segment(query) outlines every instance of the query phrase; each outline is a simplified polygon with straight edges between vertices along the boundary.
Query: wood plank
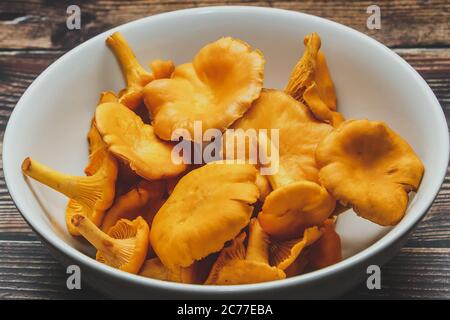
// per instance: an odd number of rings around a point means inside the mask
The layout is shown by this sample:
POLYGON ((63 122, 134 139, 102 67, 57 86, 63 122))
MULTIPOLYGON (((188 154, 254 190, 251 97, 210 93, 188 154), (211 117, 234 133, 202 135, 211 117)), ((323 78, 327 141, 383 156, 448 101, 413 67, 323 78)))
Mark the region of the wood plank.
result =
MULTIPOLYGON (((38 53, 33 51, 21 53, 22 52, 2 52, 0 55, 0 131, 2 135, 11 112, 17 102, 25 90, 38 75, 52 62, 62 54, 61 52, 38 53)), ((0 202, 3 198, 0 188, 0 202)))
POLYGON ((427 82, 437 97, 446 115, 448 122, 450 114, 450 49, 443 48, 441 49, 395 49, 394 51, 404 58, 404 59, 418 71, 427 82))
POLYGON ((99 33, 115 26, 144 17, 160 13, 186 8, 220 5, 240 5, 274 7, 303 12, 334 20, 370 35, 389 46, 405 47, 424 46, 450 46, 450 26, 449 22, 450 2, 445 0, 432 0, 428 1, 414 0, 376 1, 381 10, 381 30, 369 30, 366 26, 366 21, 369 15, 366 11, 368 6, 373 5, 374 1, 347 1, 343 0, 331 1, 246 0, 244 1, 234 0, 221 1, 217 0, 184 0, 180 1, 166 0, 131 1, 125 0, 111 1, 77 2, 81 8, 82 30, 69 31, 66 26, 66 8, 73 1, 17 0, 0 1, 0 47, 21 49, 28 48, 45 48, 60 49, 73 47, 99 33))
MULTIPOLYGON (((81 291, 71 291, 66 288, 66 274, 64 268, 57 262, 53 258, 39 241, 0 241, 0 299, 100 299, 105 298, 103 295, 83 284, 81 291)), ((342 298, 344 299, 387 298, 391 299, 414 298, 442 299, 450 297, 450 248, 403 248, 399 254, 390 262, 381 269, 381 290, 368 290, 364 284, 342 298)))
POLYGON ((378 298, 401 299, 450 299, 450 248, 422 248, 403 248, 399 254, 381 269, 381 290, 368 290, 365 283, 363 284, 342 298, 346 299, 374 299, 378 298))
POLYGON ((75 299, 80 298, 87 299, 104 298, 99 293, 83 284, 81 290, 67 290, 66 283, 67 276, 64 269, 48 252, 48 251, 40 241, 36 240, 34 241, 0 241, 0 300, 5 299, 75 299))

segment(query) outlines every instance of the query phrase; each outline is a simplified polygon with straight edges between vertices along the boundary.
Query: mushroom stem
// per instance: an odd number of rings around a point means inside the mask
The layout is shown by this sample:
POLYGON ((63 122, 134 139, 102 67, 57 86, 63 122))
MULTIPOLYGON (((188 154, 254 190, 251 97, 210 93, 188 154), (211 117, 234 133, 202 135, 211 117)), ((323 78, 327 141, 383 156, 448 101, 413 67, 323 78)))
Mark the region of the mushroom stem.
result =
POLYGON ((92 244, 97 250, 102 251, 111 251, 116 244, 117 240, 111 237, 105 233, 100 230, 91 220, 80 214, 77 214, 72 217, 71 223, 75 226, 82 236, 92 244))
POLYGON ((139 63, 135 55, 130 48, 124 38, 118 31, 114 33, 108 37, 106 41, 108 45, 113 51, 119 62, 123 72, 128 87, 135 85, 142 85, 142 79, 148 79, 145 83, 149 82, 153 78, 152 74, 145 70, 139 63))
POLYGON ((95 174, 91 176, 83 177, 85 176, 73 176, 64 174, 50 168, 28 157, 22 162, 22 170, 25 175, 29 176, 53 189, 58 191, 64 194, 68 197, 84 204, 91 208, 94 208, 96 200, 100 198, 102 194, 101 186, 100 185, 102 177, 101 175, 95 174))
POLYGON ((251 220, 249 227, 249 236, 247 248, 246 255, 245 259, 249 261, 258 262, 266 264, 269 264, 269 259, 268 250, 269 240, 268 235, 264 232, 259 223, 255 218, 251 220))

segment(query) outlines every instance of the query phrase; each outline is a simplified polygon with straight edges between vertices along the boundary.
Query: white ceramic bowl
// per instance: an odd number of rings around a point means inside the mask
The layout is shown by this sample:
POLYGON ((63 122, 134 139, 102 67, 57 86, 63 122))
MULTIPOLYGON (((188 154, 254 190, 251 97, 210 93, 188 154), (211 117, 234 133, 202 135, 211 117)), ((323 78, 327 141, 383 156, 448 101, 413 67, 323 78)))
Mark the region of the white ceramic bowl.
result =
POLYGON ((449 154, 449 141, 446 121, 439 103, 426 83, 405 61, 381 44, 363 34, 331 21, 300 13, 273 9, 246 7, 210 7, 178 11, 149 17, 123 25, 99 35, 75 48, 56 61, 35 80, 19 101, 9 121, 4 139, 3 159, 5 178, 12 198, 26 220, 64 264, 78 264, 82 269, 82 277, 87 283, 112 296, 126 298, 214 298, 223 297, 310 298, 336 296, 364 279, 368 265, 381 264, 394 255, 433 202, 446 173, 449 154), (394 228, 382 228, 357 217, 351 210, 340 217, 337 230, 342 237, 345 260, 322 270, 276 282, 228 287, 187 285, 159 281, 125 273, 106 266, 89 257, 93 252, 89 247, 68 235, 64 224, 65 197, 38 183, 24 178, 20 169, 21 161, 28 155, 61 171, 81 175, 87 160, 87 144, 85 138, 99 93, 105 90, 119 91, 124 85, 119 67, 113 55, 105 44, 105 38, 114 31, 122 31, 142 63, 158 58, 175 60, 176 64, 189 61, 202 46, 223 36, 231 36, 243 39, 263 52, 266 60, 265 87, 283 88, 293 66, 303 51, 303 37, 313 31, 319 33, 337 89, 339 110, 348 118, 366 118, 385 121, 411 144, 424 163, 426 170, 420 189, 412 199, 405 218, 394 228))

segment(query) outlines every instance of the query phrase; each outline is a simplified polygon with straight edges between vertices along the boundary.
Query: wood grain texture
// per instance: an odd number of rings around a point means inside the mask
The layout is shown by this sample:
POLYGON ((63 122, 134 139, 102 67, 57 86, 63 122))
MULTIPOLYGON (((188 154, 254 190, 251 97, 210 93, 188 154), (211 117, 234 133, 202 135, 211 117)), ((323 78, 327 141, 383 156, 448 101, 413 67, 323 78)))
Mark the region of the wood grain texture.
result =
POLYGON ((368 290, 365 284, 360 285, 358 288, 343 297, 345 299, 450 299, 450 248, 438 248, 404 247, 398 255, 382 268, 381 277, 381 290, 368 290))
POLYGON ((427 46, 450 46, 450 27, 449 22, 450 2, 446 0, 433 0, 427 1, 413 0, 375 1, 381 10, 381 27, 383 32, 367 30, 366 21, 369 15, 366 11, 368 6, 373 5, 374 1, 350 1, 342 0, 330 1, 248 0, 244 1, 230 0, 226 1, 210 0, 185 0, 179 1, 167 0, 131 1, 125 0, 103 1, 84 1, 2 0, 0 4, 0 47, 21 49, 26 48, 65 49, 70 48, 91 37, 114 26, 146 16, 184 8, 221 5, 225 4, 232 5, 265 6, 292 10, 321 16, 338 22, 367 33, 377 39, 390 46, 404 47, 427 46), (66 23, 66 9, 69 4, 78 4, 81 10, 82 27, 80 31, 67 32, 66 23))
MULTIPOLYGON (((46 1, 29 0, 25 1, 0 1, 0 135, 3 136, 7 121, 17 101, 34 79, 50 64, 70 48, 111 27, 147 15, 188 7, 223 4, 223 1, 202 0, 198 1, 46 1), (68 32, 65 28, 65 9, 68 3, 81 5, 83 29, 78 32, 68 32)), ((344 1, 240 1, 229 0, 226 4, 237 4, 273 6, 316 14, 354 27, 395 48, 396 52, 409 62, 426 80, 438 98, 449 122, 450 118, 450 49, 449 1, 378 1, 382 11, 382 31, 370 31, 365 28, 366 10, 371 1, 348 2, 344 1)), ((382 268, 382 291, 369 291, 364 284, 342 297, 359 299, 372 298, 450 298, 450 169, 441 190, 429 212, 399 254, 390 262, 382 268)), ((104 297, 84 285, 82 291, 68 291, 65 286, 66 276, 65 270, 51 256, 17 211, 7 191, 2 171, 0 171, 0 299, 79 299, 104 297)))
POLYGON ((28 241, 16 241, 0 240, 0 299, 83 299, 104 298, 99 293, 82 284, 81 290, 68 290, 66 286, 67 275, 64 269, 48 252, 41 242, 36 239, 28 241))

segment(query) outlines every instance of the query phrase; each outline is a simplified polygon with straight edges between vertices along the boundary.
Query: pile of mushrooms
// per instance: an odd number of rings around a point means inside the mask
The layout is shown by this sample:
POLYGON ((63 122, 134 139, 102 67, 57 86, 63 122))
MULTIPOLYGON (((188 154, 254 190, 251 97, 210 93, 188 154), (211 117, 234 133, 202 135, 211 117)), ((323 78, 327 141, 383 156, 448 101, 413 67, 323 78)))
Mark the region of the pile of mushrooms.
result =
MULTIPOLYGON (((121 34, 116 32, 105 40, 121 66, 126 86, 116 94, 111 91, 101 92, 88 133, 89 161, 82 176, 61 173, 28 157, 21 163, 24 174, 67 196, 66 223, 70 234, 87 240, 97 249, 96 260, 120 270, 159 280, 208 285, 236 285, 280 280, 329 266, 342 260, 340 236, 334 228, 340 213, 351 208, 361 217, 383 226, 396 225, 407 211, 409 192, 418 190, 424 171, 423 165, 409 144, 383 122, 352 119, 347 120, 338 112, 335 88, 319 36, 315 32, 304 38, 305 52, 293 68, 284 90, 263 88, 265 60, 262 53, 243 41, 229 37, 222 38, 203 47, 191 61, 177 66, 171 61, 155 60, 150 63, 151 73, 142 66, 121 34), (201 121, 203 133, 207 130, 279 130, 278 144, 258 138, 257 147, 277 155, 277 172, 264 175, 262 169, 269 164, 258 159, 255 163, 249 160, 249 149, 228 159, 192 165, 181 156, 174 161, 174 132, 181 129, 195 136, 195 121, 201 121)), ((224 151, 235 136, 224 135, 221 143, 224 151)), ((187 140, 194 147, 208 141, 187 140)))

